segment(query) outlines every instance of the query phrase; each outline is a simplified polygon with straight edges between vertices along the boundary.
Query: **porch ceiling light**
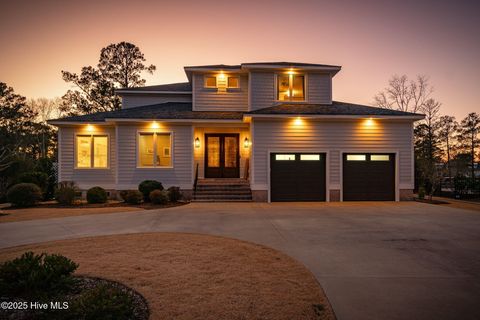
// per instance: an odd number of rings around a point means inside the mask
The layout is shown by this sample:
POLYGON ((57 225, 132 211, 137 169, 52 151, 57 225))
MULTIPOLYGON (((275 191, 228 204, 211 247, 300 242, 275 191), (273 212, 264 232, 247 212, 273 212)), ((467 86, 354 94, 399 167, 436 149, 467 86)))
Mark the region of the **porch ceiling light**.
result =
POLYGON ((197 136, 194 141, 194 144, 195 148, 200 148, 200 140, 197 136))
POLYGON ((246 136, 243 143, 244 148, 249 148, 251 144, 251 142, 246 136))

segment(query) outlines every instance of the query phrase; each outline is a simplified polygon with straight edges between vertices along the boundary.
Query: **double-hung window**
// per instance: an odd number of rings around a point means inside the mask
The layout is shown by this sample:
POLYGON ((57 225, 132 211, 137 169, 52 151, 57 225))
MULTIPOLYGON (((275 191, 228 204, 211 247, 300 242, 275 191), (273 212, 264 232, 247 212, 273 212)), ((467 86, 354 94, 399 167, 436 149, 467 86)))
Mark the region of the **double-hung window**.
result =
POLYGON ((298 74, 277 74, 277 100, 284 101, 305 101, 305 76, 298 74))
POLYGON ((171 141, 171 133, 149 132, 143 132, 138 134, 138 167, 172 167, 171 141))
POLYGON ((108 168, 109 149, 108 140, 108 135, 93 135, 84 134, 76 136, 76 168, 108 168))

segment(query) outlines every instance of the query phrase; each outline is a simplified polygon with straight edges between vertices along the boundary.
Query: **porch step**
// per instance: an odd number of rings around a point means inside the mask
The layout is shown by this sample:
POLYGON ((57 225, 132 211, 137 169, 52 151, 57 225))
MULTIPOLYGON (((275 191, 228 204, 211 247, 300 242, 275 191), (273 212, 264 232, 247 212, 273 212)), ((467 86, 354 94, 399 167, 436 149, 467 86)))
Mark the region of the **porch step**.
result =
POLYGON ((250 186, 248 181, 244 179, 199 179, 197 183, 197 188, 194 194, 194 201, 208 202, 209 201, 215 202, 226 201, 252 201, 252 196, 250 186))

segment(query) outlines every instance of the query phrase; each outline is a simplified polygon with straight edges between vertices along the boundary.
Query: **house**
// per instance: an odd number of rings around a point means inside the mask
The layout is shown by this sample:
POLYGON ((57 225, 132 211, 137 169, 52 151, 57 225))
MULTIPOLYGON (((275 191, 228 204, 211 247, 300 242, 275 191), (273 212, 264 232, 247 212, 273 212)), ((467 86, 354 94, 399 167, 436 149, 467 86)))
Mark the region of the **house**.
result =
POLYGON ((145 179, 155 179, 167 186, 179 186, 187 197, 195 196, 199 199, 251 199, 258 201, 300 201, 403 200, 411 198, 414 184, 413 122, 423 118, 423 115, 336 101, 332 101, 332 80, 342 67, 332 65, 280 62, 234 64, 184 67, 188 82, 116 90, 122 99, 122 110, 57 119, 50 122, 58 127, 59 155, 58 180, 74 181, 84 190, 98 185, 112 192, 137 188, 138 184, 145 179))

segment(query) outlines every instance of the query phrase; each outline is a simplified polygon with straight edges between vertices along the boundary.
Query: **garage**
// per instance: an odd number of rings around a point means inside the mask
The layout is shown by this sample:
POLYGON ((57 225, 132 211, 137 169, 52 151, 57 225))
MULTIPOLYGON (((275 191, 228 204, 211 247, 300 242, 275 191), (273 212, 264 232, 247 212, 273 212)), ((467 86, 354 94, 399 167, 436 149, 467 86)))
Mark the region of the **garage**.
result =
POLYGON ((326 153, 270 153, 270 177, 271 201, 325 201, 326 197, 326 153))
POLYGON ((395 154, 387 153, 347 153, 343 155, 343 201, 395 201, 395 154))

